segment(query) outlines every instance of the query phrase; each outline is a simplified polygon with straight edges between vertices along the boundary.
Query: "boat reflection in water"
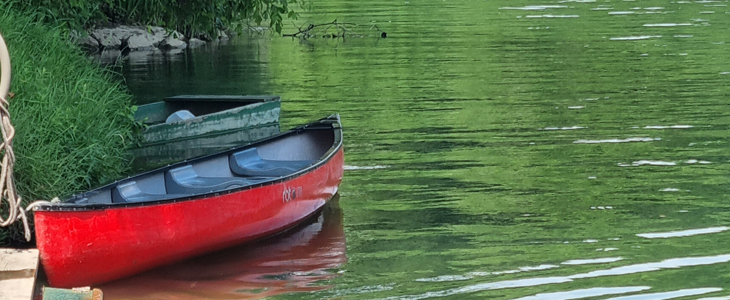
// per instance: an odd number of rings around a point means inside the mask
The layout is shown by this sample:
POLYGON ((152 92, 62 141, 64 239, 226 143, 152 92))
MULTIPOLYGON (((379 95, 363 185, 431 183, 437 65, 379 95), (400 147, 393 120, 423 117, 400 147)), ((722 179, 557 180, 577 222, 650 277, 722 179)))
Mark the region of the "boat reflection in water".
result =
POLYGON ((271 238, 199 257, 137 275, 100 286, 106 300, 121 299, 257 299, 285 293, 320 291, 331 287, 316 282, 333 278, 339 274, 334 270, 347 262, 342 210, 338 202, 338 194, 317 214, 296 228, 271 238))

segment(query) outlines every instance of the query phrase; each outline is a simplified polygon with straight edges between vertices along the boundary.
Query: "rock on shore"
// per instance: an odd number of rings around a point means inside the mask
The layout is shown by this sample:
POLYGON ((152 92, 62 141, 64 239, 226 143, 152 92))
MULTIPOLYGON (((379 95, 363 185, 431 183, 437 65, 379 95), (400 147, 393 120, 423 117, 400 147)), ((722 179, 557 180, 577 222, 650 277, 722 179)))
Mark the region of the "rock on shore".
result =
POLYGON ((185 40, 184 36, 176 31, 169 32, 161 27, 152 27, 130 26, 124 25, 112 28, 101 28, 90 31, 87 36, 80 37, 76 39, 77 43, 84 49, 90 52, 96 53, 109 50, 128 51, 144 51, 158 49, 165 51, 178 50, 184 49, 188 47, 197 47, 205 45, 205 41, 193 38, 189 40, 185 40))

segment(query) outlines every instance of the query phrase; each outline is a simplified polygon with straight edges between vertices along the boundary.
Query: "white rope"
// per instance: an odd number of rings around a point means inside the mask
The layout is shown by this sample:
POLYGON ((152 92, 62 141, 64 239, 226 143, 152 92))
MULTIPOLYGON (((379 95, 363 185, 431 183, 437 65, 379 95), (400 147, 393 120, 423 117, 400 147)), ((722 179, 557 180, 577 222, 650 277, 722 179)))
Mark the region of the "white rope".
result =
MULTIPOLYGON (((22 206, 22 198, 18 195, 13 175, 13 171, 15 163, 15 156, 12 147, 12 142, 15 135, 15 130, 11 123, 8 108, 9 103, 6 98, 8 94, 10 85, 10 62, 7 47, 2 35, 0 36, 0 132, 2 136, 2 143, 0 143, 0 155, 2 159, 0 175, 0 207, 3 207, 3 202, 7 202, 8 214, 7 218, 3 219, 1 210, 0 213, 0 227, 7 227, 20 220, 22 221, 25 233, 25 237, 27 241, 31 241, 31 232, 26 214, 36 207, 50 202, 42 200, 33 202, 25 210, 22 206)), ((58 198, 54 198, 52 202, 59 202, 58 198)))

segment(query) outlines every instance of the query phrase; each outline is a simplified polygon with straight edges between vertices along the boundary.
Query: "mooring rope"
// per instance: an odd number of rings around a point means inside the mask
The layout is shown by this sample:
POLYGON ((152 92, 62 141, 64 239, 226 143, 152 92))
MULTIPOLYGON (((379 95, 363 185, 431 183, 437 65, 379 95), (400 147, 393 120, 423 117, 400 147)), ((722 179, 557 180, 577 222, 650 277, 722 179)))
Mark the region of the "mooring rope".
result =
MULTIPOLYGON (((2 143, 0 143, 0 156, 2 156, 2 161, 0 175, 0 209, 3 205, 3 201, 7 203, 8 215, 4 220, 0 212, 0 227, 7 227, 19 220, 22 221, 25 233, 25 240, 31 241, 31 232, 26 212, 30 212, 34 207, 51 202, 43 200, 32 202, 25 210, 22 206, 22 198, 18 195, 13 175, 15 163, 15 155, 13 151, 12 144, 15 134, 15 130, 10 121, 10 116, 8 108, 9 104, 7 97, 9 93, 10 81, 10 62, 9 55, 6 44, 0 33, 0 132, 2 135, 2 143)), ((53 202, 59 201, 55 197, 53 202)))

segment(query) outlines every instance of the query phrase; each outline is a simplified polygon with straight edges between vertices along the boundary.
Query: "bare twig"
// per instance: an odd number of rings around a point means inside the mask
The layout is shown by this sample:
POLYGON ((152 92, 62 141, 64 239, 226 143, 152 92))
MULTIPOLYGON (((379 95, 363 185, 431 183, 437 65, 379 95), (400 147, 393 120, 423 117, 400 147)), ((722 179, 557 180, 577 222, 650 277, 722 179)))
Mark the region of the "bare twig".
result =
POLYGON ((338 22, 336 18, 334 21, 328 23, 316 24, 310 24, 304 29, 304 25, 297 27, 296 25, 294 26, 298 28, 298 32, 290 34, 283 34, 284 37, 288 37, 304 39, 308 39, 314 37, 335 38, 342 38, 344 39, 350 28, 348 27, 354 27, 358 25, 354 23, 338 22), (334 28, 337 32, 332 33, 329 31, 334 28))

